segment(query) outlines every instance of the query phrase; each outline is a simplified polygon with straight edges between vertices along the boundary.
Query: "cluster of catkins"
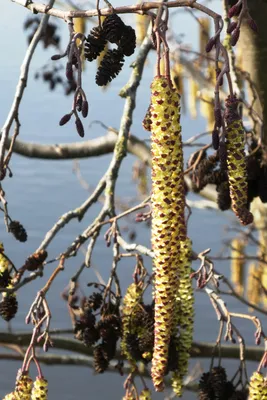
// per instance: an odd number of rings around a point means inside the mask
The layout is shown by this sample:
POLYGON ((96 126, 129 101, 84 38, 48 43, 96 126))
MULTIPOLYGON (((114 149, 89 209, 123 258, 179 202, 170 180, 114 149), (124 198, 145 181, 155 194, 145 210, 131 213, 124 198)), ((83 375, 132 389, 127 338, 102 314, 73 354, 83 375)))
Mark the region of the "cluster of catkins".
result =
MULTIPOLYGON (((209 157, 206 152, 202 152, 199 162, 191 176, 193 184, 193 190, 197 192, 201 190, 208 184, 215 184, 218 195, 217 201, 218 205, 221 210, 226 210, 231 207, 242 224, 247 225, 253 221, 253 217, 249 210, 250 204, 254 198, 259 196, 264 204, 267 200, 267 168, 265 160, 265 155, 262 149, 252 137, 248 145, 248 154, 245 153, 245 134, 240 117, 237 113, 237 102, 236 98, 228 98, 226 105, 225 119, 227 124, 225 142, 219 141, 213 144, 217 152, 209 157)), ((196 161, 197 153, 190 161, 191 166, 196 161)))
MULTIPOLYGON (((12 281, 15 275, 12 276, 13 265, 5 254, 4 251, 4 247, 2 243, 0 243, 0 288, 12 289, 14 285, 12 281)), ((0 302, 0 315, 5 321, 9 321, 14 318, 17 312, 18 308, 18 303, 15 292, 10 293, 8 292, 2 292, 2 299, 0 302)), ((27 270, 31 272, 34 271, 42 265, 45 260, 47 256, 47 252, 44 250, 42 250, 37 253, 35 253, 26 259, 24 266, 22 267, 20 271, 24 271, 27 270)))
POLYGON ((248 396, 248 390, 236 390, 231 382, 227 380, 226 372, 224 368, 220 366, 217 367, 213 367, 210 372, 204 373, 201 377, 199 384, 199 388, 198 395, 199 400, 247 400, 248 396))
POLYGON ((108 50, 104 56, 98 69, 96 76, 96 83, 100 86, 104 86, 117 76, 121 70, 124 62, 124 56, 129 56, 133 54, 136 46, 136 39, 135 30, 130 26, 125 25, 121 19, 117 14, 113 14, 106 17, 102 25, 92 29, 85 41, 84 50, 85 57, 88 61, 92 61, 97 58, 104 49, 108 41, 109 42, 118 45, 116 49, 108 50))
POLYGON ((191 251, 191 242, 187 235, 184 211, 185 207, 185 189, 183 173, 183 156, 180 117, 180 97, 167 77, 156 76, 151 85, 151 103, 143 123, 144 128, 151 131, 152 145, 152 246, 154 253, 154 321, 154 346, 152 360, 152 378, 156 390, 161 392, 164 388, 163 380, 168 370, 169 359, 174 355, 174 359, 172 386, 177 395, 181 397, 183 380, 188 368, 189 352, 192 344, 193 336, 193 319, 194 311, 193 306, 194 300, 192 284, 190 277, 191 251), (175 352, 170 351, 170 346, 174 347, 179 357, 175 357, 175 352))
POLYGON ((48 381, 41 376, 36 377, 35 381, 32 380, 27 371, 23 372, 19 371, 16 381, 15 387, 14 391, 6 395, 3 400, 48 400, 48 381))
MULTIPOLYGON (((18 308, 18 304, 15 291, 14 293, 2 292, 2 299, 0 302, 0 315, 5 321, 9 321, 14 318, 17 312, 18 308)), ((0 243, 0 288, 6 288, 11 289, 13 286, 11 282, 11 274, 12 266, 9 260, 4 253, 4 247, 2 243, 0 243)))
POLYGON ((75 328, 74 329, 75 337, 89 347, 93 347, 94 363, 94 368, 97 373, 103 373, 108 368, 110 360, 112 360, 115 356, 118 339, 121 337, 121 321, 118 308, 110 303, 107 307, 103 303, 103 298, 101 292, 95 292, 87 298, 83 303, 79 319, 76 320, 75 328), (96 313, 101 307, 101 312, 96 313), (97 319, 97 314, 99 318, 97 319))
MULTIPOLYGON (((54 24, 49 22, 46 26, 46 27, 41 36, 41 40, 45 49, 50 46, 54 46, 58 48, 60 43, 60 37, 57 33, 57 26, 54 24)), ((32 29, 32 30, 28 37, 28 43, 30 43, 33 37, 37 30, 41 20, 41 18, 37 16, 27 18, 24 24, 24 30, 27 30, 32 29)))

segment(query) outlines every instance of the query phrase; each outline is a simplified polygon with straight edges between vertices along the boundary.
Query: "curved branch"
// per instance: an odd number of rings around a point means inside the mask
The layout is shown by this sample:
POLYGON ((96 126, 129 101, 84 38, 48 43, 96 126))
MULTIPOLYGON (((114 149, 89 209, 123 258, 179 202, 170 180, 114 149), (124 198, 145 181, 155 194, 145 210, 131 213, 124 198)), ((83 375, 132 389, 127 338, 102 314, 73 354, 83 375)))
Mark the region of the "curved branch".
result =
MULTIPOLYGON (((25 2, 25 0, 12 0, 13 2, 18 4, 29 9, 32 13, 46 13, 49 15, 66 20, 68 18, 84 18, 88 17, 99 16, 99 10, 102 16, 106 16, 114 13, 118 14, 133 13, 143 13, 152 9, 157 9, 161 6, 161 2, 142 2, 137 4, 112 8, 111 7, 107 8, 90 10, 70 10, 66 11, 55 8, 50 8, 48 11, 45 5, 41 3, 25 2)), ((203 12, 213 18, 217 18, 218 14, 203 5, 196 2, 196 0, 178 0, 174 1, 166 2, 166 6, 170 8, 179 7, 186 7, 195 8, 203 12)))
MULTIPOLYGON (((80 354, 84 356, 93 356, 93 348, 86 347, 83 343, 71 338, 60 336, 52 336, 53 344, 53 348, 80 354)), ((32 333, 21 333, 13 334, 6 332, 0 332, 0 343, 9 344, 15 344, 23 347, 28 346, 32 333)), ((214 350, 216 343, 194 342, 191 351, 191 358, 209 358, 214 355, 214 350)), ((220 350, 220 354, 222 358, 235 359, 239 359, 240 355, 240 349, 239 345, 221 345, 220 350)), ((263 349, 255 346, 246 346, 246 361, 260 361, 263 354, 263 349)), ((42 343, 36 343, 36 346, 42 347, 42 343)), ((119 351, 116 357, 122 357, 119 351)))

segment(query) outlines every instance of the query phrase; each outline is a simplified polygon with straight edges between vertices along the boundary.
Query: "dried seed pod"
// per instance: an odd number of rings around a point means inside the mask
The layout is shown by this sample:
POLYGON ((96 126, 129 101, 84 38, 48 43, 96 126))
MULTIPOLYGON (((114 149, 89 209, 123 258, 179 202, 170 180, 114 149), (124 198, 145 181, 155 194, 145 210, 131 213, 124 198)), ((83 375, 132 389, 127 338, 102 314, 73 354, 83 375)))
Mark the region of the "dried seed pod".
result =
POLYGON ((107 42, 103 29, 99 27, 94 27, 90 32, 90 33, 87 37, 84 44, 84 55, 85 57, 88 61, 92 61, 97 58, 104 49, 107 42))
POLYGON ((124 55, 127 56, 131 56, 134 52, 136 45, 136 37, 135 30, 130 26, 125 26, 123 32, 122 36, 119 43, 119 47, 124 55))
POLYGON ((76 128, 77 131, 80 136, 80 137, 84 137, 84 128, 82 123, 80 119, 81 118, 76 117, 76 122, 75 120, 76 128))
POLYGON ((104 349, 102 344, 101 344, 97 346, 96 346, 93 353, 94 359, 94 368, 96 373, 104 373, 106 369, 107 369, 109 364, 109 360, 106 358, 104 349))
POLYGON ((122 68, 124 62, 124 58, 123 54, 120 50, 114 49, 112 50, 108 50, 107 54, 104 57, 97 71, 96 77, 96 81, 97 85, 102 86, 104 86, 118 75, 122 68))
POLYGON ((42 399, 43 400, 47 400, 48 398, 48 381, 42 377, 37 377, 34 383, 31 395, 32 396, 31 399, 34 400, 38 400, 42 399))
POLYGON ((66 114, 60 119, 59 124, 61 126, 62 126, 69 122, 70 118, 71 120, 72 113, 68 113, 70 114, 66 114))
POLYGON ((10 294, 8 293, 3 293, 2 297, 2 301, 0 303, 0 314, 2 318, 6 321, 9 321, 14 318, 17 312, 18 308, 18 304, 15 293, 10 294))
POLYGON ((226 141, 227 157, 227 166, 231 200, 232 200, 232 208, 242 224, 247 225, 253 221, 253 215, 247 210, 248 198, 248 185, 245 152, 245 140, 242 122, 237 112, 237 108, 238 102, 235 96, 229 96, 226 102, 226 108, 225 117, 227 125, 226 141))
POLYGON ((47 257, 48 254, 46 250, 41 250, 38 252, 34 253, 27 258, 23 267, 29 271, 34 271, 40 267, 43 263, 47 257))
POLYGON ((14 220, 10 222, 8 227, 10 232, 11 232, 18 241, 22 242, 26 242, 27 240, 27 233, 25 229, 21 223, 18 221, 14 220))
POLYGON ((118 43, 122 36, 124 31, 125 25, 121 19, 117 14, 114 14, 107 16, 104 21, 102 27, 105 38, 111 43, 118 43))

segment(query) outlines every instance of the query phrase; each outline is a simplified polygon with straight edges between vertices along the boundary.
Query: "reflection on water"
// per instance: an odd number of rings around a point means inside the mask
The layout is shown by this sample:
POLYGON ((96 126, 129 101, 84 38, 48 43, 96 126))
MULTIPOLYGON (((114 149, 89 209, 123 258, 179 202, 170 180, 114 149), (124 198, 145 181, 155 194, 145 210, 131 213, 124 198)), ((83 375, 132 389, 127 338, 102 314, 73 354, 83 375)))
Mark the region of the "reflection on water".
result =
MULTIPOLYGON (((14 155, 11 165, 14 177, 4 181, 10 212, 14 219, 20 220, 27 229, 29 238, 26 244, 19 243, 6 233, 2 218, 0 219, 1 239, 5 245, 6 251, 16 266, 20 266, 27 256, 37 248, 45 234, 63 213, 80 205, 87 198, 87 193, 80 185, 72 171, 72 161, 38 161, 24 158, 14 155)), ((43 143, 73 142, 79 139, 71 122, 60 129, 57 121, 71 108, 71 97, 64 97, 61 90, 50 93, 42 82, 33 79, 34 71, 47 61, 52 54, 38 49, 33 60, 33 67, 21 109, 20 118, 22 125, 20 136, 22 140, 43 143)), ((4 2, 2 6, 3 19, 0 26, 0 51, 3 56, 0 66, 0 123, 2 127, 12 101, 21 63, 26 47, 26 40, 22 32, 23 20, 28 13, 21 7, 9 2, 4 2)), ((104 399, 120 399, 123 393, 121 376, 115 375, 95 376, 90 369, 78 367, 57 367, 44 367, 44 372, 49 381, 50 400, 59 399, 72 400, 77 398, 104 399)), ((94 84, 95 65, 88 66, 84 79, 90 106, 88 125, 93 120, 102 120, 106 125, 118 127, 124 103, 118 95, 119 90, 127 81, 130 70, 128 61, 122 74, 113 82, 108 91, 104 92, 94 84)), ((194 210, 190 223, 189 231, 196 251, 211 247, 214 253, 218 251, 223 233, 223 227, 227 222, 227 216, 212 211, 194 210)), ((82 261, 82 254, 67 262, 65 272, 58 276, 47 297, 53 315, 52 328, 65 328, 70 326, 70 320, 64 303, 59 294, 68 283, 70 278, 82 261)), ((195 340, 204 341, 215 340, 218 329, 214 312, 204 294, 196 293, 196 303, 195 340)), ((89 225, 100 206, 95 204, 80 223, 73 221, 59 234, 49 247, 49 258, 55 256, 65 249, 82 230, 89 225)), ((149 87, 153 71, 154 56, 150 55, 139 92, 132 131, 137 137, 148 138, 147 133, 142 129, 141 122, 149 101, 149 87)), ((38 290, 50 273, 53 267, 51 264, 46 267, 43 279, 32 283, 19 291, 19 314, 11 326, 14 331, 27 329, 24 323, 25 315, 38 290)), ((111 156, 105 156, 98 159, 81 160, 80 165, 84 177, 92 188, 106 170, 111 156)), ((131 169, 135 158, 129 156, 123 163, 117 191, 118 196, 129 199, 136 195, 136 187, 131 182, 131 169)), ((107 249, 103 238, 100 238, 94 252, 92 263, 106 281, 111 267, 111 251, 107 249)), ((4 396, 12 387, 19 363, 2 362, 0 378, 0 396, 4 396)), ((187 116, 183 116, 183 131, 186 138, 205 129, 205 122, 200 118, 194 121, 187 116)), ((131 281, 133 262, 124 259, 120 266, 121 278, 125 286, 131 281)), ((137 231, 137 240, 149 246, 150 241, 148 229, 142 224, 137 226, 132 225, 137 231)), ((90 128, 86 127, 85 139, 105 134, 98 124, 90 128)), ((245 322, 240 324, 244 336, 252 339, 247 343, 252 345, 253 337, 251 325, 245 322)), ((238 312, 247 311, 242 305, 232 298, 227 298, 228 307, 238 312)), ((96 279, 94 272, 90 270, 84 273, 83 279, 85 283, 96 279)), ((229 276, 229 264, 224 262, 217 266, 224 275, 229 276)), ((234 371, 236 363, 226 361, 224 365, 234 371)), ((161 393, 152 397, 159 400, 165 398, 161 393)), ((185 393, 184 399, 192 399, 194 395, 185 393)), ((6 329, 4 322, 0 320, 0 330, 6 329)), ((180 27, 182 32, 186 19, 185 17, 180 27)), ((145 260, 147 266, 151 265, 151 260, 145 260)), ((135 224, 132 217, 129 224, 135 224)))

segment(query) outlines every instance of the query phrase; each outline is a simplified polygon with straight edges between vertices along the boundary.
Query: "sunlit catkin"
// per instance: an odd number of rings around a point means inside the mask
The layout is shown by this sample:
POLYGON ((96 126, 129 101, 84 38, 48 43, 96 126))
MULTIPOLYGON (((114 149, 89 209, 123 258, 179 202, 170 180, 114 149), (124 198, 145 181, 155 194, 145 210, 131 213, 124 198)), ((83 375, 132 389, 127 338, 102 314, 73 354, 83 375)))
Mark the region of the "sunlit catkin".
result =
POLYGON ((48 382, 46 379, 39 377, 38 376, 34 382, 34 383, 31 395, 31 400, 47 400, 48 398, 48 382))
POLYGON ((152 377, 154 385, 158 392, 164 389, 163 378, 166 371, 170 338, 173 328, 173 322, 175 310, 175 298, 178 287, 178 278, 180 255, 180 242, 186 240, 186 232, 184 216, 185 199, 184 194, 183 159, 181 136, 179 95, 171 86, 167 78, 157 76, 153 81, 151 87, 151 114, 152 154, 152 246, 154 251, 155 291, 154 297, 155 301, 155 331, 154 350, 152 362, 152 377))
POLYGON ((238 102, 235 96, 229 96, 226 101, 226 106, 225 117, 227 126, 226 135, 227 162, 228 178, 233 211, 243 225, 250 224, 253 220, 253 216, 248 209, 248 185, 246 165, 245 154, 245 135, 241 119, 237 111, 238 102))
POLYGON ((244 240, 243 240, 239 238, 236 238, 232 240, 231 245, 231 278, 232 282, 235 286, 236 291, 240 294, 242 294, 244 289, 244 276, 245 260, 244 256, 245 244, 244 240))
POLYGON ((249 266, 247 281, 247 297, 250 303, 253 304, 258 305, 260 301, 261 293, 261 282, 262 270, 261 265, 259 265, 255 263, 251 263, 249 266))
POLYGON ((194 295, 190 276, 191 270, 190 266, 191 262, 192 245, 191 241, 188 237, 185 241, 180 242, 179 278, 179 285, 176 296, 177 311, 179 318, 179 336, 177 344, 178 356, 178 362, 177 369, 174 373, 172 379, 172 387, 177 396, 182 397, 182 392, 183 379, 188 371, 188 365, 190 354, 189 354, 192 344, 193 339, 194 309, 194 295))
POLYGON ((249 386, 249 400, 266 400, 267 398, 267 382, 266 380, 261 373, 257 372, 254 372, 250 379, 249 386))

